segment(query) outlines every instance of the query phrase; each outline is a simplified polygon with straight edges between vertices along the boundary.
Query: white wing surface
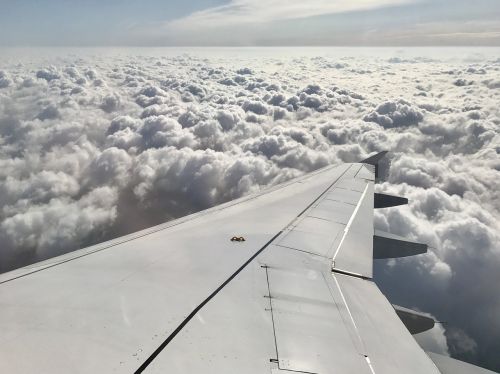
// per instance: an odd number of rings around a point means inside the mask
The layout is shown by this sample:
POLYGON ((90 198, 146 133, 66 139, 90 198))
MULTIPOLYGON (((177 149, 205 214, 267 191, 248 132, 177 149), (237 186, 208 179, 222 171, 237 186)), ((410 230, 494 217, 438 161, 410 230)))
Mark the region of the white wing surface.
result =
POLYGON ((393 308, 372 280, 373 246, 374 168, 358 163, 325 168, 271 189, 147 230, 11 272, 0 275, 0 373, 250 373, 385 373, 440 373, 408 332, 393 308), (243 237, 245 241, 230 241, 232 237, 243 237))

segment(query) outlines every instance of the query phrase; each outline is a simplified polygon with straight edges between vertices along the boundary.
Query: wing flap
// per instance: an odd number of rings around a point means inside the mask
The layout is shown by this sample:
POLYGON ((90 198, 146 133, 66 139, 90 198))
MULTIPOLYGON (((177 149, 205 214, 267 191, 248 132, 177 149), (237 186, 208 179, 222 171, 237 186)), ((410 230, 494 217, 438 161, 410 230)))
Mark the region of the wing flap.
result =
POLYGON ((269 262, 268 269, 269 285, 279 366, 280 370, 285 370, 312 373, 323 373, 334 372, 370 374, 363 355, 359 353, 351 337, 348 327, 344 324, 339 309, 343 307, 333 299, 325 275, 330 275, 329 262, 317 257, 313 258, 304 253, 280 253, 276 251, 271 251, 263 258, 269 262), (272 266, 279 258, 287 258, 286 266, 272 266))
POLYGON ((374 282, 356 277, 334 273, 333 276, 341 292, 344 296, 346 306, 352 319, 352 323, 360 336, 375 373, 397 374, 402 373, 438 373, 436 368, 403 325, 392 306, 383 295, 374 282))

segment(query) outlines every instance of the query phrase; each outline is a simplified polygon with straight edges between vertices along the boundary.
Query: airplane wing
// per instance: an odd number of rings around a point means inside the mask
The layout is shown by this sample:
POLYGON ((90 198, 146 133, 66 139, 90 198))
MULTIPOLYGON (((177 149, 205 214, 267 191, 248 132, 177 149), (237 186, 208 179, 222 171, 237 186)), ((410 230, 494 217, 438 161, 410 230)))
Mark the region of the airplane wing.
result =
MULTIPOLYGON (((388 251, 382 244, 399 238, 373 232, 373 208, 404 204, 404 199, 373 193, 377 159, 369 158, 366 162, 327 167, 276 187, 156 227, 0 275, 0 373, 283 373, 440 373, 434 363, 417 344, 402 321, 409 317, 409 326, 420 331, 428 321, 405 309, 398 309, 389 303, 372 280, 373 257, 382 258, 399 255, 393 245, 388 251)), ((402 256, 412 254, 412 244, 401 239, 402 256)), ((422 244, 414 250, 422 253, 422 244)))

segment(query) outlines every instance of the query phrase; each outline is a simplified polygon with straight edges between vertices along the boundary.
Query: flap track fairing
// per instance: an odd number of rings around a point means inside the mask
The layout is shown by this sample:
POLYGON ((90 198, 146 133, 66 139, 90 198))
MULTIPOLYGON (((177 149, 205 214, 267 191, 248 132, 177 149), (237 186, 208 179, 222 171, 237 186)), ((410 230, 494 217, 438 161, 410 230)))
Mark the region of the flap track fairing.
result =
POLYGON ((411 334, 415 334, 423 332, 429 330, 433 328, 435 324, 435 320, 427 315, 402 307, 396 305, 392 305, 403 323, 407 328, 411 334))
POLYGON ((408 204, 408 199, 403 197, 396 196, 380 193, 375 193, 374 200, 374 208, 382 208, 398 206, 408 204))
POLYGON ((397 235, 378 230, 375 230, 373 240, 373 259, 382 259, 404 257, 426 253, 428 247, 426 244, 413 242, 397 235))

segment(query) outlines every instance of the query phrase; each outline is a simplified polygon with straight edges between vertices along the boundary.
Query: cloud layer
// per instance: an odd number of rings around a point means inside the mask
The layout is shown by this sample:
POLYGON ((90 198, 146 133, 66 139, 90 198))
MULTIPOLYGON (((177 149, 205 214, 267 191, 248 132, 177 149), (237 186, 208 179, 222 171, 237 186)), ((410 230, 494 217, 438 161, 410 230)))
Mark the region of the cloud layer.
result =
POLYGON ((0 74, 0 271, 4 271, 200 210, 286 180, 331 163, 357 161, 372 152, 389 149, 391 166, 378 190, 409 197, 409 206, 376 211, 376 227, 428 243, 434 248, 425 256, 376 263, 377 281, 392 302, 428 312, 446 323, 420 339, 425 346, 499 370, 500 308, 496 287, 500 280, 500 108, 500 59, 461 52, 461 59, 440 58, 392 52, 386 56, 345 52, 341 55, 295 51, 212 52, 191 50, 191 54, 122 50, 110 55, 50 53, 40 57, 3 57, 0 74))
POLYGON ((299 0, 232 0, 227 4, 218 6, 195 12, 187 16, 169 23, 169 26, 182 29, 190 29, 199 28, 201 24, 204 28, 217 27, 242 24, 243 23, 259 23, 301 18, 331 14, 365 10, 416 2, 416 0, 364 0, 353 2, 347 2, 335 0, 310 0, 307 3, 299 0))

